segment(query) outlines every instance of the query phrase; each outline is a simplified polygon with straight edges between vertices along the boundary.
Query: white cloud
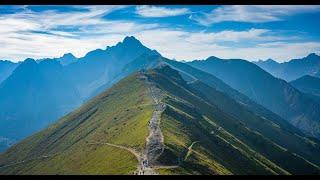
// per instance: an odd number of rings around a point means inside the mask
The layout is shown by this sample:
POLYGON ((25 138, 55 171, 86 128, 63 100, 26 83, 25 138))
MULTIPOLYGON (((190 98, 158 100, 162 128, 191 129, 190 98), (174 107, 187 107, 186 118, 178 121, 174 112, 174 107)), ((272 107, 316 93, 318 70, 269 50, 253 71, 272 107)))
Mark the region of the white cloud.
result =
POLYGON ((127 7, 125 6, 116 6, 107 5, 103 6, 75 6, 73 7, 86 11, 78 11, 58 12, 53 10, 49 10, 41 12, 34 12, 30 10, 26 9, 25 11, 18 13, 4 16, 4 18, 10 19, 21 20, 37 23, 42 30, 53 28, 60 26, 80 26, 97 25, 102 24, 105 22, 100 18, 107 14, 120 9, 127 7))
MULTIPOLYGON (((279 62, 283 62, 288 61, 292 59, 304 57, 311 53, 319 53, 320 51, 320 43, 318 42, 299 42, 295 43, 279 42, 274 42, 276 43, 268 44, 261 44, 255 47, 249 48, 244 48, 234 49, 233 54, 232 53, 233 58, 237 57, 241 57, 241 58, 250 60, 252 61, 262 59, 266 59, 271 58, 279 62)), ((227 54, 231 51, 224 51, 226 52, 221 52, 221 55, 230 57, 231 56, 227 54)))
POLYGON ((320 11, 320 5, 225 5, 227 6, 222 6, 215 9, 208 13, 196 15, 191 15, 190 18, 196 21, 200 24, 207 26, 212 25, 210 24, 217 23, 227 21, 258 23, 277 21, 283 20, 283 17, 295 14, 302 13, 309 13, 317 11, 320 11))
POLYGON ((316 42, 301 42, 300 37, 285 36, 268 29, 250 29, 241 31, 227 30, 217 32, 195 31, 189 31, 172 27, 162 27, 160 24, 140 23, 132 21, 116 20, 108 20, 101 17, 106 14, 123 7, 113 6, 98 7, 94 6, 83 6, 75 8, 80 8, 87 11, 64 12, 48 11, 34 13, 27 9, 16 14, 0 15, 0 36, 1 42, 0 55, 0 59, 23 60, 28 57, 36 59, 50 57, 59 57, 66 53, 70 52, 79 57, 83 56, 90 51, 99 48, 104 49, 108 46, 111 46, 122 40, 126 36, 131 35, 135 36, 147 46, 158 51, 166 57, 182 60, 204 59, 210 56, 217 56, 223 58, 240 58, 252 60, 272 58, 278 60, 286 60, 304 56, 311 52, 319 52, 320 43, 316 42), (258 44, 253 47, 252 44, 258 44))
POLYGON ((143 17, 162 17, 177 16, 186 14, 190 12, 188 8, 169 8, 158 6, 152 6, 145 5, 141 6, 137 6, 136 9, 136 14, 137 14, 143 17))
POLYGON ((285 37, 269 35, 272 31, 267 29, 255 29, 253 28, 246 31, 242 31, 226 30, 214 33, 207 33, 203 32, 197 33, 192 33, 188 38, 187 36, 187 41, 200 42, 198 43, 227 42, 238 42, 246 40, 253 41, 267 41, 292 38, 293 37, 285 37))
POLYGON ((0 59, 10 59, 14 61, 21 61, 28 57, 37 59, 40 58, 61 56, 63 53, 70 52, 79 57, 85 55, 88 51, 99 48, 104 48, 108 44, 114 44, 122 40, 124 35, 128 35, 143 30, 157 27, 157 24, 137 24, 133 22, 123 21, 112 21, 103 19, 102 16, 119 9, 124 8, 124 6, 76 6, 76 8, 82 9, 87 11, 58 12, 54 11, 33 12, 28 9, 24 11, 14 14, 8 14, 0 15, 0 36, 1 42, 0 59), (68 30, 65 28, 71 28, 72 30, 68 30))
MULTIPOLYGON (((156 30, 147 30, 135 35, 146 45, 151 48, 159 51, 164 56, 173 59, 189 61, 197 59, 205 59, 211 56, 215 56, 223 58, 240 58, 252 61, 271 58, 281 61, 286 61, 295 58, 303 57, 312 52, 320 52, 320 42, 302 42, 298 43, 278 42, 271 46, 266 43, 261 43, 257 46, 245 47, 228 46, 217 42, 226 41, 234 42, 236 46, 240 41, 244 42, 248 42, 254 39, 263 41, 264 37, 263 32, 269 32, 269 30, 252 29, 247 31, 236 32, 232 31, 224 31, 216 33, 207 33, 203 32, 199 33, 195 32, 190 32, 168 29, 160 29, 156 30), (251 33, 253 32, 260 32, 258 33, 251 33)), ((286 39, 291 37, 279 37, 265 36, 269 39, 286 39)))

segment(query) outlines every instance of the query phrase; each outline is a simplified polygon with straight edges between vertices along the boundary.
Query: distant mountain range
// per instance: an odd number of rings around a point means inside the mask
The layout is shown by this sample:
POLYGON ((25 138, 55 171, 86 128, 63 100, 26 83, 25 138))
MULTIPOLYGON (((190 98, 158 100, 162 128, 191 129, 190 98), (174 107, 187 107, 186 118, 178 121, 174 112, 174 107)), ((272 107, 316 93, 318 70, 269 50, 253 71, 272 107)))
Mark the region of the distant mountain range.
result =
POLYGON ((241 104, 199 80, 188 82, 175 70, 162 62, 154 68, 136 72, 124 78, 109 89, 92 99, 75 111, 66 116, 53 125, 15 145, 8 151, 0 155, 0 174, 131 174, 140 173, 163 174, 320 174, 319 141, 314 141, 304 136, 297 135, 279 124, 257 116, 241 104), (160 128, 162 140, 147 141, 151 137, 157 138, 151 133, 152 129, 160 128), (158 108, 160 101, 164 109, 159 117, 154 115, 158 108), (149 125, 151 117, 158 118, 159 124, 149 125), (140 154, 146 152, 146 159, 141 163, 140 154), (239 116, 234 116, 231 112, 239 114, 239 116), (158 149, 155 153, 151 151, 158 149))
POLYGON ((59 62, 60 62, 60 64, 64 66, 74 63, 78 60, 73 54, 69 53, 65 54, 62 57, 58 58, 50 58, 40 59, 36 61, 39 62, 47 60, 55 60, 59 62))
POLYGON ((311 99, 316 100, 320 105, 320 78, 315 77, 308 75, 307 75, 291 82, 289 83, 299 90, 304 93, 305 93, 310 96, 311 99))
MULTIPOLYGON (((188 62, 180 62, 168 59, 157 52, 146 47, 132 35, 114 46, 92 51, 79 59, 68 53, 59 58, 35 60, 28 59, 18 64, 0 61, 1 73, 6 72, 7 76, 0 85, 0 126, 0 148, 5 149, 15 140, 25 139, 0 155, 0 174, 122 174, 141 173, 136 168, 140 158, 136 159, 137 152, 145 152, 149 165, 142 165, 145 173, 172 174, 320 174, 320 155, 320 104, 318 100, 318 77, 304 76, 289 83, 273 76, 255 64, 241 59, 221 59, 216 57, 188 62), (145 142, 152 130, 156 131, 152 140, 145 142), (158 123, 150 121, 161 118, 158 123), (148 148, 157 148, 154 152, 148 148)), ((306 60, 296 61, 302 63, 318 55, 309 55, 306 60)), ((270 66, 280 65, 270 60, 270 66)))
POLYGON ((274 77, 254 64, 244 60, 238 59, 220 59, 215 57, 211 57, 201 61, 194 61, 187 64, 199 69, 212 74, 219 78, 232 87, 258 103, 269 109, 283 118, 288 120, 289 122, 305 132, 317 137, 320 137, 320 105, 307 97, 305 95, 285 81, 274 77))
POLYGON ((108 48, 104 50, 98 49, 90 52, 84 57, 77 59, 71 54, 67 54, 60 58, 35 60, 28 59, 19 64, 6 61, 0 61, 2 73, 9 77, 0 84, 0 101, 0 109, 3 109, 0 113, 0 136, 10 139, 18 140, 27 136, 45 127, 59 118, 78 107, 85 101, 103 91, 103 89, 98 88, 113 81, 118 74, 120 74, 125 65, 143 54, 160 54, 155 51, 148 49, 133 37, 126 37, 123 41, 114 46, 108 48))
POLYGON ((82 101, 77 90, 71 80, 64 75, 64 70, 60 63, 56 61, 47 60, 39 63, 32 59, 27 59, 19 65, 7 79, 1 83, 0 88, 1 99, 0 100, 0 120, 0 128, 1 136, 11 139, 15 139, 18 140, 29 135, 34 132, 46 127, 50 123, 54 122, 58 118, 74 109, 82 104, 82 101))
POLYGON ((308 75, 315 76, 319 76, 320 70, 320 56, 314 53, 313 53, 301 59, 294 59, 288 62, 280 63, 277 62, 271 59, 270 59, 266 61, 262 61, 254 62, 263 69, 270 73, 274 76, 285 80, 289 82, 297 79, 303 76, 308 75))
POLYGON ((14 63, 10 61, 4 61, 0 60, 0 83, 9 77, 13 71, 19 64, 20 63, 14 63))

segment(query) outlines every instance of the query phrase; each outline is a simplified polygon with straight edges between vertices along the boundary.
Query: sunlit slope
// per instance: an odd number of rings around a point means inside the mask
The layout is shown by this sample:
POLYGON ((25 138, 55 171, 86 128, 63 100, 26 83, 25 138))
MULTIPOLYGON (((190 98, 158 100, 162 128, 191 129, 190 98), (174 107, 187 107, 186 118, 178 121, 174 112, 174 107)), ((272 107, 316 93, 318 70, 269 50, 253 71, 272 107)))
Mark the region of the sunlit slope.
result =
MULTIPOLYGON (((154 69, 140 71, 125 78, 105 92, 90 101, 79 109, 63 118, 52 126, 24 140, 0 156, 0 174, 132 174, 136 172, 139 162, 134 152, 143 152, 146 148, 147 140, 150 134, 148 125, 156 109, 154 98, 150 90, 150 84, 158 89, 165 107, 159 117, 164 147, 151 166, 151 170, 159 174, 320 174, 319 166, 306 160, 308 153, 297 155, 282 146, 288 145, 283 141, 289 141, 297 139, 293 134, 283 132, 279 127, 263 121, 245 108, 235 103, 235 101, 200 81, 186 82, 177 71, 163 64, 154 69), (279 131, 281 136, 277 139, 268 133, 279 131), (235 110, 227 110, 233 108, 239 108, 239 118, 234 115, 235 110), (257 128, 252 126, 261 123, 257 128)), ((316 142, 300 143, 301 151, 315 150, 309 146, 319 147, 316 142)))
POLYGON ((186 64, 168 60, 166 62, 178 70, 184 79, 187 80, 188 86, 201 97, 226 113, 234 117, 243 123, 252 130, 256 131, 272 141, 280 145, 284 148, 291 152, 299 155, 314 163, 319 165, 320 161, 320 152, 319 141, 316 139, 308 137, 288 122, 280 117, 264 108, 222 82, 214 76, 194 68, 186 64))
POLYGON ((138 161, 133 154, 126 150, 98 143, 110 143, 133 148, 140 150, 144 147, 145 139, 148 134, 148 130, 147 125, 152 113, 152 104, 146 88, 143 82, 137 78, 136 74, 121 81, 110 89, 60 120, 52 126, 26 139, 22 142, 11 148, 5 153, 0 156, 0 162, 1 166, 8 165, 26 160, 26 162, 4 168, 0 168, 0 174, 132 174, 136 169, 138 161))
MULTIPOLYGON (((150 71, 149 76, 157 85, 161 89, 168 95, 165 101, 168 105, 162 116, 162 128, 165 138, 166 149, 159 161, 163 163, 168 163, 172 165, 180 164, 180 168, 172 169, 162 169, 161 171, 165 173, 172 173, 225 174, 231 173, 234 174, 319 174, 319 167, 309 162, 302 157, 295 154, 282 147, 285 142, 280 142, 276 143, 246 125, 247 121, 260 121, 256 117, 247 115, 247 119, 241 120, 225 112, 207 99, 203 97, 199 90, 195 90, 196 86, 192 87, 182 79, 178 72, 167 66, 150 71), (187 157, 188 148, 194 143, 192 148, 195 152, 187 157), (188 160, 181 162, 181 159, 188 160)), ((271 126, 266 124, 266 131, 273 131, 271 126)), ((212 90, 207 89, 207 93, 217 93, 212 90)), ((287 134, 287 140, 290 140, 290 134, 287 134)), ((232 108, 233 106, 225 106, 225 108, 232 108)), ((308 146, 304 144, 300 146, 308 146)), ((217 98, 217 101, 222 100, 217 98)), ((247 122, 252 125, 252 122, 247 122)))

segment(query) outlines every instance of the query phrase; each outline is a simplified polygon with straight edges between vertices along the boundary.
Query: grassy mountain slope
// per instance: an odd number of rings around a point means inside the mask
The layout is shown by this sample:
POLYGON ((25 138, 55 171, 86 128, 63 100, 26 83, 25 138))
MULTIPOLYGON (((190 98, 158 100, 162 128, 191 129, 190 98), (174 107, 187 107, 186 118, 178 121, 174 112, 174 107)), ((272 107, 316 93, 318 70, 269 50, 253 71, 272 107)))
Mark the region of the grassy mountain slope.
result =
MULTIPOLYGON (((12 140, 20 140, 45 127, 81 105, 88 100, 104 91, 107 87, 98 88, 102 85, 107 84, 109 89, 116 81, 112 81, 121 73, 124 66, 143 54, 159 54, 156 52, 146 47, 134 37, 126 37, 123 41, 114 46, 102 50, 100 49, 89 52, 86 56, 78 59, 71 54, 66 54, 60 58, 46 59, 36 60, 28 59, 20 63, 11 63, 7 61, 0 61, 0 82, 3 77, 1 74, 8 76, 10 70, 10 76, 0 84, 0 137, 6 138, 12 140), (14 66, 19 66, 13 70, 14 66)), ((6 148, 8 143, 0 142, 1 149, 6 148)))
POLYGON ((169 60, 165 60, 166 63, 180 72, 183 78, 190 83, 196 81, 194 80, 199 80, 213 88, 221 92, 230 97, 239 103, 245 106, 253 112, 260 116, 265 118, 275 123, 286 130, 299 135, 303 137, 303 133, 295 127, 279 116, 262 106, 258 104, 243 94, 226 84, 215 76, 211 74, 193 67, 187 64, 176 61, 169 60))
MULTIPOLYGON (((144 150, 148 129, 148 124, 154 110, 152 99, 148 89, 148 84, 140 77, 142 73, 160 90, 166 107, 161 116, 160 126, 164 137, 164 149, 153 167, 158 174, 319 174, 320 170, 318 166, 309 162, 303 158, 282 147, 282 142, 277 143, 260 133, 250 128, 247 124, 249 120, 236 118, 218 107, 210 96, 205 97, 201 91, 206 91, 220 96, 218 92, 208 86, 206 90, 200 81, 189 84, 181 77, 179 73, 168 66, 163 66, 158 68, 133 74, 127 77, 106 91, 46 129, 26 139, 0 155, 0 174, 132 174, 137 168, 138 161, 132 153, 126 149, 112 146, 108 143, 140 151, 144 150)), ((262 121, 252 117, 249 113, 247 117, 253 121, 262 121)), ((266 129, 272 131, 274 127, 265 125, 266 129)), ((307 148, 305 143, 300 144, 302 149, 307 148)), ((288 134, 288 141, 292 137, 288 134)), ((319 146, 314 141, 314 146, 319 146)), ((216 101, 222 101, 218 97, 216 101)))
POLYGON ((0 168, 0 174, 131 174, 135 171, 137 162, 136 158, 129 151, 98 143, 112 143, 140 149, 144 146, 144 142, 148 132, 147 125, 152 112, 152 108, 150 99, 143 84, 134 75, 117 84, 109 90, 98 96, 75 111, 60 120, 55 124, 44 130, 30 137, 9 149, 8 151, 0 156, 0 164, 10 164, 27 160, 27 162, 4 168, 0 168), (41 159, 33 159, 39 157, 41 159))
MULTIPOLYGON (((200 80, 213 88, 225 94, 246 107, 255 113, 275 123, 286 130, 299 135, 303 136, 304 134, 285 120, 280 117, 269 110, 258 104, 236 90, 232 88, 219 79, 213 75, 200 70, 193 67, 185 63, 180 62, 167 59, 158 55, 153 55, 143 54, 133 61, 125 66, 120 75, 115 79, 113 83, 136 71, 138 71, 142 69, 153 68, 160 64, 166 64, 180 73, 184 80, 186 80, 188 83, 193 82, 196 80, 200 80)), ((110 86, 110 84, 105 85, 100 88, 106 88, 110 86)))
POLYGON ((320 106, 285 81, 274 77, 254 64, 244 60, 236 59, 225 60, 214 57, 211 57, 203 61, 195 61, 188 63, 194 67, 212 74, 219 78, 232 87, 258 103, 269 109, 283 118, 289 121, 289 122, 303 131, 315 137, 320 137, 320 124, 319 120, 320 114, 320 106))
POLYGON ((319 150, 319 146, 313 144, 313 140, 305 137, 305 135, 299 130, 282 118, 254 102, 245 96, 224 83, 221 80, 210 74, 202 71, 180 62, 169 60, 160 56, 153 56, 143 55, 127 65, 123 72, 124 72, 123 77, 135 71, 145 68, 149 68, 157 66, 159 64, 167 64, 171 67, 177 70, 188 83, 190 87, 194 87, 198 92, 203 94, 202 97, 227 113, 237 118, 244 123, 250 128, 277 143, 281 143, 283 147, 293 152, 305 157, 310 161, 320 163, 320 157, 316 158, 320 152, 319 150), (199 80, 206 83, 199 83, 199 80))
MULTIPOLYGON (((198 92, 191 89, 176 73, 168 68, 164 68, 157 71, 165 71, 166 76, 161 76, 163 72, 151 74, 158 86, 170 94, 166 101, 169 106, 164 115, 176 120, 179 128, 172 130, 172 134, 170 137, 176 142, 168 146, 168 154, 172 156, 179 157, 179 152, 177 144, 181 144, 181 150, 195 141, 200 141, 198 145, 213 154, 218 159, 214 159, 217 163, 223 166, 227 169, 236 174, 251 174, 286 173, 313 173, 319 173, 319 168, 313 165, 302 158, 281 147, 280 143, 273 142, 259 133, 245 126, 246 124, 224 112, 211 103, 202 98, 198 92), (242 164, 243 169, 239 168, 236 164, 242 164), (169 78, 168 77, 171 72, 173 77, 169 78), (217 161, 221 157, 222 161, 217 161), (297 166, 299 163, 300 167, 297 166)), ((166 124, 163 122, 163 129, 166 130, 166 124)), ((265 129, 272 129, 266 126, 265 129)), ((172 160, 172 158, 165 158, 172 160)))

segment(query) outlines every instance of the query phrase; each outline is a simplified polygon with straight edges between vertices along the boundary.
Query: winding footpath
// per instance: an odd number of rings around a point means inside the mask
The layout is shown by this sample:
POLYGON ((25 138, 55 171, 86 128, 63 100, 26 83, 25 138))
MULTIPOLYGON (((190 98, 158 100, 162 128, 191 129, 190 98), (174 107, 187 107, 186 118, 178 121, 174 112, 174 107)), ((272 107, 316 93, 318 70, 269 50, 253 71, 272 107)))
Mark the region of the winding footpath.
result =
MULTIPOLYGON (((106 145, 117 148, 125 150, 129 152, 135 156, 138 161, 137 170, 133 173, 136 175, 157 175, 157 173, 153 170, 158 169, 165 169, 178 168, 180 165, 174 166, 166 166, 156 165, 156 161, 163 152, 164 150, 164 137, 161 131, 160 125, 161 115, 164 110, 165 110, 166 106, 162 101, 163 97, 160 89, 156 88, 156 87, 152 82, 148 81, 146 76, 143 74, 141 74, 141 79, 144 79, 146 84, 148 87, 149 92, 154 104, 154 110, 151 118, 148 125, 149 133, 148 137, 146 139, 145 145, 145 149, 141 152, 129 147, 108 143, 103 143, 97 142, 93 143, 89 143, 89 145, 106 145)), ((44 156, 15 163, 5 166, 0 167, 2 168, 28 162, 29 161, 52 157, 50 156, 44 156)), ((192 146, 197 142, 193 142, 188 149, 188 152, 185 158, 185 160, 192 150, 192 146)))
MULTIPOLYGON (((89 143, 89 145, 106 145, 117 148, 125 150, 131 153, 135 156, 139 163, 138 162, 137 170, 133 173, 136 175, 157 175, 157 173, 153 170, 163 168, 176 168, 179 166, 157 166, 156 161, 163 152, 164 150, 164 138, 160 127, 161 113, 165 110, 166 106, 162 101, 163 97, 161 92, 154 84, 147 80, 147 77, 143 74, 141 74, 141 78, 144 79, 147 86, 154 105, 154 110, 151 118, 148 125, 149 133, 148 137, 146 139, 145 145, 145 149, 141 152, 129 147, 109 143, 105 143, 99 142, 89 143)), ((0 167, 2 168, 28 162, 29 161, 52 157, 50 156, 44 156, 15 163, 8 165, 0 167)))
POLYGON ((144 74, 140 74, 140 78, 144 80, 147 86, 154 105, 154 110, 151 118, 148 125, 149 133, 148 137, 146 139, 145 145, 145 149, 141 152, 136 151, 135 149, 119 145, 108 143, 89 143, 92 144, 102 144, 126 150, 133 154, 137 158, 138 162, 137 170, 133 173, 136 175, 157 175, 157 173, 153 170, 163 168, 177 168, 177 166, 156 166, 156 161, 163 152, 164 150, 164 138, 160 128, 160 121, 162 112, 165 110, 166 106, 165 104, 161 102, 163 98, 160 89, 156 88, 154 84, 147 80, 147 78, 144 74))
POLYGON ((195 144, 199 142, 197 141, 194 142, 187 148, 188 150, 185 156, 184 161, 186 161, 189 156, 190 156, 192 152, 194 152, 192 149, 192 148, 194 145, 195 144))
POLYGON ((140 153, 135 150, 135 149, 127 147, 120 145, 113 144, 109 143, 102 143, 96 142, 98 143, 89 143, 89 145, 106 145, 117 148, 125 150, 130 152, 131 153, 139 160, 141 155, 140 154, 140 153))

